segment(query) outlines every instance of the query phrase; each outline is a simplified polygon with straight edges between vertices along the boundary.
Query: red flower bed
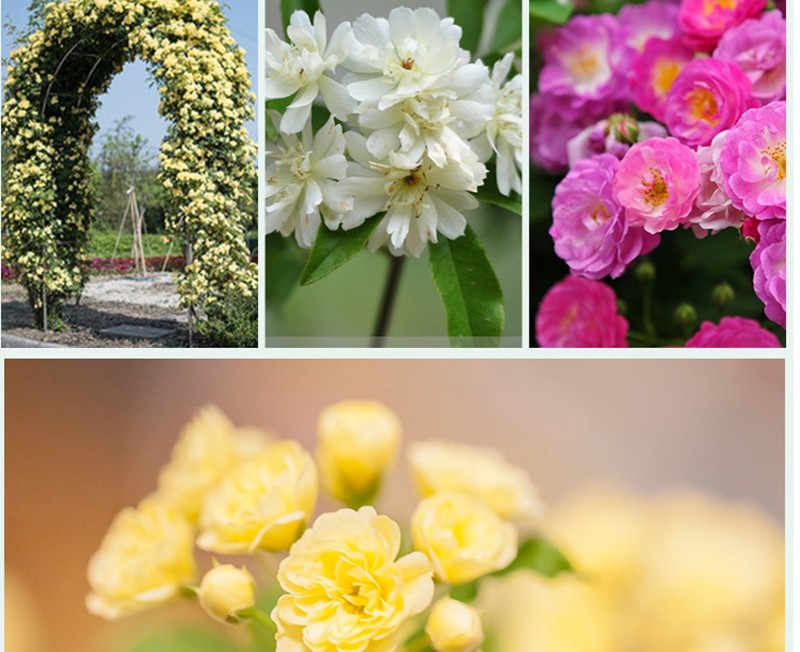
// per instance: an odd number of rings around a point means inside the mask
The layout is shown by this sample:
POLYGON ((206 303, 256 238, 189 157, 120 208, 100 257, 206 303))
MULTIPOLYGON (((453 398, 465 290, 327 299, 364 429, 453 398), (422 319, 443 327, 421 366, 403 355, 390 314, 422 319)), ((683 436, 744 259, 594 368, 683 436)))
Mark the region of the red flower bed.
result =
MULTIPOLYGON (((126 274, 136 271, 135 260, 131 258, 95 258, 85 262, 85 266, 90 274, 106 274, 111 273, 126 274)), ((184 268, 184 260, 182 256, 171 256, 167 259, 161 255, 156 257, 147 257, 145 260, 148 271, 161 271, 164 266, 165 260, 167 260, 166 271, 178 271, 184 268)), ((2 266, 2 282, 8 282, 16 280, 16 272, 3 261, 2 266)))

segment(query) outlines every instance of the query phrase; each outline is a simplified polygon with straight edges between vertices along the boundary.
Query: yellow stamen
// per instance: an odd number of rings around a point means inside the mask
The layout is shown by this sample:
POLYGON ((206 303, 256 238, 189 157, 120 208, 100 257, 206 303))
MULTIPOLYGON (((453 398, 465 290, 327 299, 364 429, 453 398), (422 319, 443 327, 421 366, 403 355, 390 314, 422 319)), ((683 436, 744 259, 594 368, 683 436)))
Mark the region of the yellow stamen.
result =
MULTIPOLYGON (((768 157, 777 170, 776 176, 778 180, 784 180, 786 176, 786 143, 782 142, 772 147, 761 150, 762 155, 768 157)), ((773 167, 772 165, 767 165, 765 168, 765 174, 768 174, 773 167)))
POLYGON ((669 190, 662 174, 658 169, 651 167, 649 171, 652 178, 649 182, 643 178, 642 183, 645 189, 644 199, 647 204, 654 207, 659 206, 665 203, 669 196, 669 190))
POLYGON ((712 125, 719 124, 719 118, 717 117, 718 107, 716 99, 713 93, 708 88, 696 88, 687 95, 688 104, 689 102, 692 117, 698 120, 702 120, 712 125))
POLYGON ((654 68, 654 85, 659 95, 666 96, 674 81, 682 67, 678 62, 670 59, 663 58, 658 60, 654 68))

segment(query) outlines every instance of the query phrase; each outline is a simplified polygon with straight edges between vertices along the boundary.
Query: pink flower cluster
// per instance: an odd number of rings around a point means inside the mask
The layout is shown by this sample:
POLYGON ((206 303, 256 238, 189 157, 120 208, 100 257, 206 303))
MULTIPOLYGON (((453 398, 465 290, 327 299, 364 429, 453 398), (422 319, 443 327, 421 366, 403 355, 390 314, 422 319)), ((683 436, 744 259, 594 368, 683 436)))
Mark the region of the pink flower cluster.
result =
POLYGON ((553 174, 566 174, 555 189, 551 234, 557 255, 568 264, 572 274, 594 280, 620 277, 635 259, 658 246, 662 232, 688 227, 700 238, 727 228, 740 228, 751 218, 758 220, 759 244, 750 256, 756 295, 764 302, 766 317, 785 326, 786 112, 786 22, 781 10, 766 11, 766 0, 651 0, 640 5, 625 5, 618 14, 579 15, 539 39, 544 62, 531 104, 531 155, 534 163, 553 174), (634 111, 654 117, 656 122, 633 118, 634 111))

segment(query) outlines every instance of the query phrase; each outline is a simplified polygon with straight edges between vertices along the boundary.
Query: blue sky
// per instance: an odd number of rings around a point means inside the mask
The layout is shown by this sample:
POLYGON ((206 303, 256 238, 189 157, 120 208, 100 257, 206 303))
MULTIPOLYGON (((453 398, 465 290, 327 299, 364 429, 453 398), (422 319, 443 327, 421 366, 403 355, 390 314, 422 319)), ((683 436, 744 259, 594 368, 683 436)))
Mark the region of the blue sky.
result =
MULTIPOLYGON (((111 129, 116 122, 129 115, 133 116, 131 127, 146 139, 153 152, 157 152, 168 125, 158 114, 158 94, 155 88, 148 86, 149 75, 143 62, 136 61, 126 65, 122 72, 115 77, 107 94, 103 96, 96 117, 100 130, 94 139, 96 144, 106 130, 111 129)), ((254 90, 257 77, 258 15, 258 3, 253 0, 232 0, 227 8, 223 3, 223 10, 228 19, 228 25, 233 37, 246 52, 246 59, 254 90)), ((3 0, 0 8, 3 25, 2 56, 4 60, 15 44, 7 37, 5 27, 8 20, 22 29, 27 25, 29 0, 3 0)), ((252 138, 257 140, 257 129, 254 121, 247 125, 252 138)), ((5 81, 6 71, 4 67, 2 76, 5 81)))

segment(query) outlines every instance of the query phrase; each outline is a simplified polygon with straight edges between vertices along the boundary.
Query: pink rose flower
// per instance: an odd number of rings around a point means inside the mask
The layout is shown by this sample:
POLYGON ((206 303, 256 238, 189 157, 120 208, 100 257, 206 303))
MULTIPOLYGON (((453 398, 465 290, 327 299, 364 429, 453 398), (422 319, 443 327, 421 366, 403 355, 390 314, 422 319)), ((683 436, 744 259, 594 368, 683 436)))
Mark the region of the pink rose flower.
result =
POLYGON ((757 106, 761 103, 753 98, 750 80, 735 63, 709 58, 700 58, 689 62, 679 73, 667 95, 664 110, 664 121, 672 135, 691 147, 710 144, 715 135, 732 127, 746 110, 757 106))
POLYGON ((725 31, 749 18, 761 15, 766 5, 766 0, 682 0, 679 11, 678 20, 680 28, 688 45, 702 52, 711 52, 714 48, 725 31))
POLYGON ((786 98, 786 22, 778 11, 765 12, 759 19, 750 19, 727 31, 722 37, 713 54, 715 58, 727 60, 736 63, 751 81, 753 96, 765 103, 786 98))
POLYGON ((565 172, 568 168, 567 143, 574 137, 586 126, 587 122, 579 119, 567 120, 558 108, 558 99, 540 94, 532 95, 530 106, 530 153, 532 161, 552 174, 565 172))
POLYGON ((633 59, 630 81, 633 94, 633 100, 637 107, 663 122, 667 95, 679 73, 694 57, 694 52, 679 39, 675 38, 671 40, 649 39, 642 52, 633 59))
POLYGON ((694 152, 674 138, 655 138, 633 145, 621 162, 613 183, 613 196, 626 210, 626 217, 630 225, 642 227, 649 233, 659 233, 665 230, 673 230, 686 221, 700 188, 700 170, 694 152))
POLYGON ((652 38, 667 40, 678 34, 678 7, 673 3, 668 3, 661 0, 651 0, 642 4, 625 4, 617 14, 618 21, 624 32, 627 44, 638 52, 642 52, 648 41, 652 38))
POLYGON ((722 172, 724 188, 735 207, 758 219, 786 218, 786 101, 777 101, 760 108, 748 110, 727 134, 720 156, 720 167, 722 172))
POLYGON ((652 250, 660 242, 660 236, 649 234, 639 227, 631 227, 625 218, 623 209, 614 199, 612 193, 612 181, 619 164, 618 159, 609 154, 602 154, 578 162, 556 188, 553 203, 553 224, 549 232, 554 241, 556 254, 568 264, 573 273, 591 279, 598 280, 607 276, 614 278, 621 276, 627 267, 635 258, 652 250))
POLYGON ((577 161, 598 154, 609 153, 621 160, 634 142, 641 142, 653 137, 667 137, 667 131, 662 125, 649 121, 638 122, 630 116, 625 114, 615 114, 608 119, 602 120, 582 130, 567 143, 567 153, 569 166, 573 167, 577 161))
POLYGON ((627 347, 628 322, 617 313, 616 299, 612 290, 601 282, 579 277, 570 276, 556 284, 546 293, 539 306, 536 318, 536 337, 540 347, 553 348, 574 347, 578 348, 599 347, 627 347))
POLYGON ((779 340, 774 334, 760 326, 757 321, 740 317, 723 317, 718 325, 707 321, 702 323, 699 331, 685 343, 684 348, 773 348, 781 346, 779 340))
POLYGON ((624 110, 628 97, 626 75, 633 52, 626 44, 617 20, 611 15, 602 14, 587 16, 581 15, 575 16, 563 27, 557 29, 542 42, 544 65, 539 75, 538 87, 539 93, 559 98, 561 102, 559 108, 566 120, 595 118, 587 124, 616 111, 624 110))
POLYGON ((784 327, 786 326, 786 220, 775 219, 758 222, 759 241, 750 257, 750 262, 754 273, 753 282, 755 293, 764 304, 766 316, 774 322, 784 327))
POLYGON ((725 228, 740 226, 745 218, 744 213, 734 207, 723 186, 722 173, 719 166, 719 161, 723 144, 728 132, 722 132, 715 137, 710 146, 699 147, 696 152, 696 157, 699 165, 701 185, 692 211, 687 218, 687 223, 691 225, 697 237, 704 237, 707 232, 715 233, 725 228))

